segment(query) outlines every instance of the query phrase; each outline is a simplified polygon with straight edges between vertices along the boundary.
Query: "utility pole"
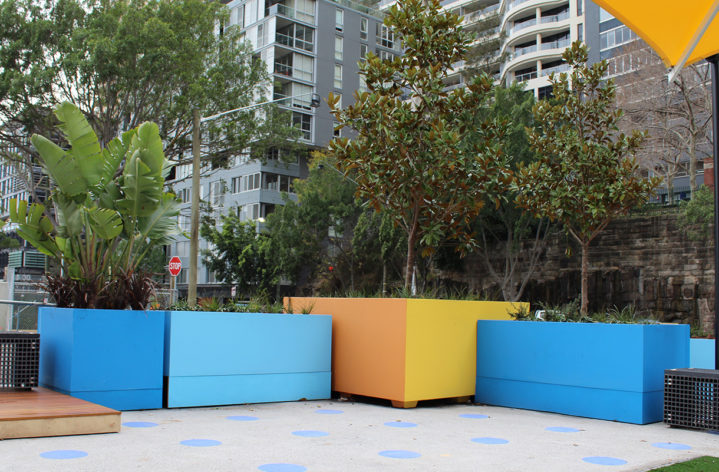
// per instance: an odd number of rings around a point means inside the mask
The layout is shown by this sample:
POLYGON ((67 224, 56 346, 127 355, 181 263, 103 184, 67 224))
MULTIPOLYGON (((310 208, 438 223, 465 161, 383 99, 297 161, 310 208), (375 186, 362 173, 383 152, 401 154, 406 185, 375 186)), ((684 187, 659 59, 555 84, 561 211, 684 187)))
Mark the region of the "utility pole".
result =
POLYGON ((196 305, 197 299, 197 277, 198 263, 199 241, 199 213, 200 191, 200 149, 201 145, 200 136, 200 129, 201 121, 199 109, 195 108, 193 111, 192 152, 193 161, 192 168, 191 207, 190 257, 188 280, 188 305, 192 307, 196 305))
POLYGON ((192 178, 191 201, 190 258, 188 277, 188 292, 187 301, 189 306, 195 306, 197 302, 197 281, 199 246, 199 223, 200 183, 201 137, 200 128, 202 123, 209 121, 237 112, 245 111, 261 107, 270 104, 295 99, 306 96, 311 96, 310 107, 315 108, 320 107, 320 96, 314 92, 301 95, 281 98, 230 110, 205 117, 201 117, 199 109, 195 108, 193 112, 192 153, 192 178))

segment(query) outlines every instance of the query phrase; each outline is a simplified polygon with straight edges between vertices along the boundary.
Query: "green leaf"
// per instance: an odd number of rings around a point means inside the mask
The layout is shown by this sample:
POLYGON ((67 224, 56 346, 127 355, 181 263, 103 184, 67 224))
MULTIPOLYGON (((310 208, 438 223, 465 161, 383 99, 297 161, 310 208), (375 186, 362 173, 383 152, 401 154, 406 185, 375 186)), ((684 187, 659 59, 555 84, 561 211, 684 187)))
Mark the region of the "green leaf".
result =
POLYGON ((33 135, 31 139, 32 144, 37 150, 44 166, 50 176, 54 181, 61 192, 70 195, 79 195, 87 190, 87 186, 78 163, 72 154, 67 153, 58 146, 43 136, 33 135))
POLYGON ((56 108, 55 113, 60 122, 58 126, 63 132, 71 147, 67 154, 72 155, 87 186, 92 187, 100 181, 102 175, 103 155, 97 136, 80 110, 74 105, 68 102, 63 102, 56 108))
POLYGON ((116 237, 123 231, 123 224, 122 219, 117 212, 109 209, 93 208, 87 212, 90 225, 94 234, 103 239, 108 240, 116 237))

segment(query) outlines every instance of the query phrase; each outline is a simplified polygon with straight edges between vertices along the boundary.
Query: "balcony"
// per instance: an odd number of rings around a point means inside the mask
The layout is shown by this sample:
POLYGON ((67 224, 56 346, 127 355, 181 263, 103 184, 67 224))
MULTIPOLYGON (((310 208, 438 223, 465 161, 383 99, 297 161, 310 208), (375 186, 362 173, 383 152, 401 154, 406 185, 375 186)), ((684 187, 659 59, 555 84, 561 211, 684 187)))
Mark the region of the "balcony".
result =
POLYGON ((281 3, 277 3, 265 9, 265 17, 278 15, 308 23, 313 24, 315 19, 314 12, 306 12, 297 10, 281 3))
POLYGON ((541 44, 541 51, 547 50, 554 49, 565 49, 570 46, 571 42, 568 38, 560 40, 544 43, 541 44))
POLYGON ((276 35, 276 43, 293 48, 300 49, 304 51, 313 52, 314 50, 314 43, 297 38, 281 33, 277 32, 276 35))
POLYGON ((515 73, 515 81, 521 83, 532 79, 536 79, 538 77, 536 69, 532 71, 530 71, 519 73, 515 73))
POLYGON ((519 31, 524 30, 522 29, 528 28, 537 24, 537 20, 538 19, 534 18, 533 19, 519 23, 515 23, 513 27, 509 29, 509 34, 512 35, 519 31))
POLYGON ((557 14, 548 16, 542 16, 541 19, 541 24, 552 23, 562 21, 568 19, 569 19, 569 12, 568 10, 557 14))
POLYGON ((537 46, 538 45, 534 44, 533 45, 517 48, 515 48, 514 52, 510 55, 509 60, 510 60, 529 54, 537 51, 537 46))
POLYGON ((540 76, 542 77, 547 76, 548 76, 553 73, 558 74, 564 72, 568 72, 570 69, 568 65, 569 64, 562 64, 560 65, 547 68, 542 68, 540 76))
POLYGON ((469 24, 477 22, 482 20, 489 16, 489 14, 498 10, 499 8, 499 4, 493 5, 478 11, 468 13, 468 14, 464 15, 464 25, 469 24))

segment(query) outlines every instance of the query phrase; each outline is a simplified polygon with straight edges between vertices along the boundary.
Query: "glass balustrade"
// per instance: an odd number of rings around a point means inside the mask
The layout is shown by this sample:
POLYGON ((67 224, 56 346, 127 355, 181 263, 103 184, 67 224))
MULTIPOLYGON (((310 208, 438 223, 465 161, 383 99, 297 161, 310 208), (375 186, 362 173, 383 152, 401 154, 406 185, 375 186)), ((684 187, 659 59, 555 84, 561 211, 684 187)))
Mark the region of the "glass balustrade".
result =
POLYGON ((561 39, 563 40, 554 41, 546 43, 541 43, 541 50, 556 49, 565 49, 570 46, 571 42, 569 39, 561 39))
POLYGON ((313 43, 278 32, 276 35, 276 42, 286 46, 304 50, 305 51, 313 52, 314 47, 313 43))
POLYGON ((569 18, 569 11, 565 11, 554 15, 546 16, 542 16, 541 19, 541 24, 557 22, 565 20, 569 18))
POLYGON ((569 71, 569 66, 566 64, 556 66, 547 68, 543 68, 540 76, 547 76, 553 73, 559 74, 560 73, 569 71))
POLYGON ((533 18, 533 19, 519 23, 515 23, 513 27, 510 30, 510 35, 515 33, 526 28, 533 26, 537 24, 537 22, 536 18, 533 18))

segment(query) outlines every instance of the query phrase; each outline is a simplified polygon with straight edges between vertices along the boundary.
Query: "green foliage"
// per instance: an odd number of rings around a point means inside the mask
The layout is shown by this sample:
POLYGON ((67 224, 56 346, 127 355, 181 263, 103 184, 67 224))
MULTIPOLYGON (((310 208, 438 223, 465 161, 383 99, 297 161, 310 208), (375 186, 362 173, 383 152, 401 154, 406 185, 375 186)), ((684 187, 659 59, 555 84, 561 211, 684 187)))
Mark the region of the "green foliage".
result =
POLYGON ((181 311, 220 312, 253 313, 283 313, 284 309, 281 303, 271 303, 266 295, 259 295, 261 296, 251 298, 249 302, 244 302, 233 300, 222 302, 214 298, 203 298, 199 299, 197 304, 190 306, 186 299, 179 300, 175 303, 167 308, 168 310, 181 311))
POLYGON ((255 222, 241 222, 236 214, 232 213, 221 216, 219 228, 212 219, 204 218, 200 230, 201 236, 211 244, 212 249, 203 251, 204 261, 208 269, 214 272, 219 280, 226 284, 237 285, 238 295, 247 297, 259 292, 271 290, 278 282, 277 270, 272 252, 270 239, 262 233, 257 234, 255 222))
MULTIPOLYGON (((71 101, 78 106, 98 135, 101 144, 106 144, 123 130, 134 128, 146 121, 156 121, 165 140, 165 154, 172 159, 179 159, 190 151, 193 108, 198 108, 203 116, 249 105, 260 98, 269 83, 265 65, 256 59, 237 27, 226 27, 218 34, 217 27, 228 23, 228 10, 222 3, 199 0, 88 0, 63 0, 44 3, 37 0, 7 0, 0 7, 0 106, 0 141, 7 141, 30 153, 31 149, 24 145, 25 137, 33 132, 50 137, 54 121, 51 112, 62 101, 71 101)), ((207 140, 203 149, 215 163, 223 163, 253 142, 253 152, 260 156, 267 147, 298 135, 289 125, 289 117, 274 110, 263 109, 232 114, 231 119, 218 119, 206 124, 209 135, 223 138, 207 140)))
POLYGON ((714 222, 714 198, 712 190, 708 187, 703 185, 694 193, 691 200, 681 202, 680 205, 682 227, 689 227, 687 233, 690 238, 696 240, 706 239, 710 238, 714 222))
POLYGON ((541 309, 536 312, 531 312, 528 310, 521 310, 510 315, 516 320, 529 321, 568 322, 602 323, 617 324, 655 324, 658 322, 650 318, 641 317, 633 305, 626 306, 621 309, 615 306, 611 307, 606 310, 589 314, 583 313, 578 298, 566 304, 555 306, 540 304, 541 309))
POLYGON ((552 74, 550 78, 554 96, 552 101, 539 100, 533 109, 537 127, 529 133, 530 145, 540 158, 529 164, 520 164, 516 174, 517 204, 538 217, 545 217, 561 223, 565 229, 582 246, 582 311, 586 313, 587 307, 588 248, 590 243, 606 226, 610 221, 646 201, 659 183, 658 178, 644 179, 638 174, 638 166, 633 156, 643 140, 643 134, 635 130, 630 137, 618 132, 618 122, 622 113, 615 105, 615 86, 612 80, 605 80, 606 61, 587 66, 587 47, 577 40, 562 56, 572 69, 571 73, 552 74))
POLYGON ((363 207, 354 198, 355 184, 336 171, 333 161, 320 153, 316 153, 310 163, 310 170, 307 179, 295 181, 294 187, 297 198, 297 202, 286 196, 285 203, 268 216, 266 228, 271 240, 273 257, 277 261, 279 273, 294 283, 301 285, 308 280, 320 280, 324 277, 328 277, 327 267, 332 265, 335 269, 331 277, 342 286, 351 287, 351 283, 355 264, 352 244, 352 233, 363 207))
POLYGON ((58 289, 52 293, 58 305, 95 308, 145 309, 152 289, 138 265, 154 247, 169 243, 179 231, 177 224, 179 204, 174 195, 163 191, 164 181, 170 169, 170 162, 165 158, 157 126, 153 123, 144 123, 109 142, 105 148, 101 148, 97 136, 77 107, 67 102, 59 105, 56 111, 61 130, 70 147, 66 151, 43 136, 35 135, 31 139, 39 154, 40 163, 56 184, 50 199, 56 211, 56 221, 47 216, 45 205, 12 199, 10 207, 10 220, 18 225, 18 234, 41 252, 56 261, 63 275, 51 282, 58 289))
POLYGON ((353 104, 343 110, 337 109, 338 97, 330 95, 328 101, 340 126, 354 129, 357 134, 352 138, 337 138, 330 143, 330 155, 337 158, 340 169, 346 174, 352 173, 357 183, 357 195, 372 208, 385 212, 407 235, 405 285, 409 286, 418 248, 422 247, 422 255, 429 255, 446 239, 456 240, 458 250, 466 250, 474 244, 469 222, 480 210, 488 196, 493 200, 499 188, 512 179, 500 144, 505 128, 493 118, 482 119, 477 112, 492 99, 492 79, 483 74, 465 87, 446 92, 442 80, 455 63, 463 58, 471 42, 470 36, 460 27, 460 17, 446 11, 441 12, 439 0, 401 0, 389 9, 385 22, 403 46, 405 52, 392 60, 382 60, 370 53, 361 67, 369 92, 358 93, 353 104))

